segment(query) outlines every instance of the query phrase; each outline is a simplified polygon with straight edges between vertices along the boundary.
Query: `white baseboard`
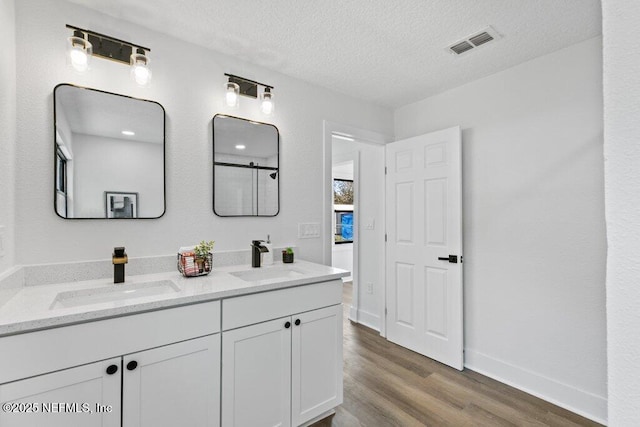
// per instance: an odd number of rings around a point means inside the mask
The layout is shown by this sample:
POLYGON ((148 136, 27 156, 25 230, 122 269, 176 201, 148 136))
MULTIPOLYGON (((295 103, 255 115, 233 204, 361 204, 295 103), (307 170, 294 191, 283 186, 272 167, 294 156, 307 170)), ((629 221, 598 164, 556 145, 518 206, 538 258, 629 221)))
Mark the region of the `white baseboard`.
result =
POLYGON ((465 360, 464 367, 535 396, 575 413, 607 426, 607 399, 541 375, 481 353, 465 348, 465 360))
POLYGON ((349 319, 353 322, 357 323, 358 322, 358 318, 357 307, 354 307, 352 304, 349 308, 349 319))
MULTIPOLYGON (((353 314, 350 314, 351 319, 361 324, 375 330, 379 332, 380 330, 380 316, 361 310, 357 310, 357 315, 356 320, 354 320, 353 314)), ((351 309, 353 311, 356 309, 352 306, 351 309)))

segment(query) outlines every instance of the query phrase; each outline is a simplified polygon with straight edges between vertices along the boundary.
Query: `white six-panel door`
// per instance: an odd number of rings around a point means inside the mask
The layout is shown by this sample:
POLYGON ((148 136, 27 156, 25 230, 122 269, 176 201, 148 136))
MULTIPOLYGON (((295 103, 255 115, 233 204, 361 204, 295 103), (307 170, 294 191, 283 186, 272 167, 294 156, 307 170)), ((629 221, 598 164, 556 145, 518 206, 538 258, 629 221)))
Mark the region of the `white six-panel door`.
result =
POLYGON ((386 217, 387 246, 386 329, 389 340, 460 370, 463 368, 463 317, 461 182, 461 136, 459 127, 455 127, 387 144, 386 149, 387 176, 386 185, 387 208, 386 217), (457 257, 457 263, 449 262, 449 254, 457 257))

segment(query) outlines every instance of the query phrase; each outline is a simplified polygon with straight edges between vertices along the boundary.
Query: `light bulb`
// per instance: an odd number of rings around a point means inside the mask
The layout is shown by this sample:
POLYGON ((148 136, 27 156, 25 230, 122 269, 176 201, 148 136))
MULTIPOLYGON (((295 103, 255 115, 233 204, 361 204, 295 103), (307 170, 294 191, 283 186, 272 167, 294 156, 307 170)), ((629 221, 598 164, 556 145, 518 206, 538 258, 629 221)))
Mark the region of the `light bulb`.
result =
POLYGON ((228 107, 237 107, 239 99, 239 85, 235 83, 231 82, 227 82, 225 85, 225 101, 228 107))
POLYGON ((150 80, 151 76, 151 71, 144 65, 135 65, 132 70, 133 74, 134 81, 139 85, 144 86, 148 84, 150 80))
POLYGON ((92 53, 92 47, 91 43, 83 38, 83 33, 76 31, 74 36, 68 39, 68 56, 69 64, 77 71, 82 73, 88 70, 90 60, 92 53))
POLYGON ((273 95, 269 87, 266 87, 263 94, 262 95, 261 110, 265 115, 269 115, 273 113, 274 108, 273 95))
POLYGON ((135 53, 132 54, 130 58, 131 72, 131 76, 134 81, 140 86, 144 86, 148 85, 151 79, 152 75, 151 71, 148 66, 148 64, 150 61, 144 50, 140 48, 137 48, 135 53))

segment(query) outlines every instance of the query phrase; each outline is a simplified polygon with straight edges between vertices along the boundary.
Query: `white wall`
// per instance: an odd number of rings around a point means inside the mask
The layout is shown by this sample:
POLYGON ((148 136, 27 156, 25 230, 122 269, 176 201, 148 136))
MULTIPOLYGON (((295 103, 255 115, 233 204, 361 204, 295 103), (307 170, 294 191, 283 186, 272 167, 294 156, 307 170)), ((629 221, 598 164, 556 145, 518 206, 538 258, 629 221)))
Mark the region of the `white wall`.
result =
POLYGON ((604 80, 605 189, 608 246, 607 275, 608 372, 609 422, 611 426, 640 426, 640 366, 638 362, 640 355, 640 213, 640 126, 640 51, 636 49, 627 49, 626 42, 640 36, 640 4, 635 0, 603 0, 604 80))
POLYGON ((395 113, 396 137, 401 139, 456 125, 462 126, 465 307, 465 362, 467 366, 598 420, 606 419, 605 257, 606 251, 603 192, 602 77, 601 38, 589 40, 427 99, 398 109, 395 113))
POLYGON ((100 218, 105 216, 105 191, 116 192, 133 192, 138 193, 137 215, 142 218, 151 218, 160 216, 164 212, 163 159, 162 144, 126 140, 74 133, 73 138, 74 143, 73 158, 74 169, 73 188, 74 199, 73 206, 75 217, 100 218))
POLYGON ((321 262, 323 245, 321 239, 297 239, 298 223, 321 223, 323 216, 323 119, 390 134, 392 130, 392 115, 390 110, 332 92, 271 71, 218 54, 63 1, 34 0, 17 4, 17 23, 21 36, 17 42, 19 52, 39 52, 33 55, 20 55, 18 62, 17 226, 18 230, 17 259, 18 263, 53 262, 108 258, 114 246, 124 245, 131 257, 172 254, 178 247, 205 239, 216 240, 216 250, 247 249, 252 239, 265 237, 270 234, 274 245, 297 245, 300 258, 321 262), (159 220, 106 221, 102 220, 64 221, 55 215, 53 207, 53 87, 62 81, 159 102, 166 108, 167 116, 167 213, 159 220), (212 212, 212 118, 218 112, 276 124, 281 134, 281 214, 274 218, 218 218, 212 212), (64 24, 71 24, 151 47, 152 87, 139 89, 131 82, 127 66, 94 57, 91 73, 80 76, 67 67, 65 57, 65 39, 70 35, 64 24), (277 106, 274 118, 264 117, 259 111, 259 101, 241 97, 239 110, 223 107, 224 72, 233 73, 273 85, 277 106))
POLYGON ((352 310, 350 315, 353 320, 378 330, 381 328, 381 300, 384 290, 384 201, 384 146, 365 142, 337 140, 333 145, 332 156, 337 162, 348 156, 358 156, 358 166, 354 170, 354 180, 358 181, 358 200, 360 209, 356 214, 357 239, 358 239, 356 258, 359 264, 357 278, 356 294, 354 300, 356 313, 352 310), (374 228, 368 228, 368 224, 372 224, 374 228), (372 292, 367 292, 370 287, 372 292))
POLYGON ((12 267, 14 263, 15 206, 14 202, 15 194, 15 154, 16 132, 16 69, 15 62, 16 58, 15 35, 15 0, 0 0, 0 61, 0 273, 12 267))

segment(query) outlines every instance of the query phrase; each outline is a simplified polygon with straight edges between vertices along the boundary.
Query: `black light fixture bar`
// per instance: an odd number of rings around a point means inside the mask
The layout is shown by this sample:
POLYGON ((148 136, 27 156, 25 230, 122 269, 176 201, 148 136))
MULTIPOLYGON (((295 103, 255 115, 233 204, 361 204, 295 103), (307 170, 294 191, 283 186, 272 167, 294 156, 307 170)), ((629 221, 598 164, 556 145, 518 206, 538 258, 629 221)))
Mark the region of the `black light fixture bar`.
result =
POLYGON ((258 98, 257 86, 262 86, 270 89, 274 89, 273 86, 262 83, 242 77, 231 74, 225 73, 224 75, 228 77, 230 82, 238 84, 239 88, 239 94, 242 95, 253 98, 258 98))
POLYGON ((279 169, 276 167, 261 166, 257 165, 249 164, 250 165, 236 163, 222 162, 214 162, 215 165, 232 167, 245 168, 263 170, 271 170, 276 171, 279 169))
POLYGON ((93 45, 93 55, 123 63, 128 65, 130 61, 130 57, 137 49, 141 49, 149 53, 151 49, 126 41, 109 36, 89 30, 84 29, 67 24, 66 27, 75 31, 79 31, 85 34, 87 39, 93 45))

